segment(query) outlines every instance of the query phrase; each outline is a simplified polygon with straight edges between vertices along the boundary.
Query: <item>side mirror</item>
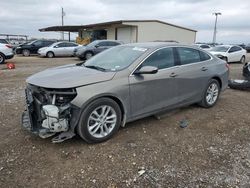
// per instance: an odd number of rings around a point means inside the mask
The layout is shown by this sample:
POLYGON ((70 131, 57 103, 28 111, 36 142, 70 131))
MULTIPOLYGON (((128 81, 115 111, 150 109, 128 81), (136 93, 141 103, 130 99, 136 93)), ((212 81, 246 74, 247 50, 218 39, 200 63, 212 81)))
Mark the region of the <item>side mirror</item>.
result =
POLYGON ((98 45, 95 45, 96 48, 100 47, 100 45, 96 44, 98 45))
POLYGON ((60 46, 57 45, 55 46, 54 47, 54 48, 58 48, 60 46))
POLYGON ((145 66, 140 69, 135 71, 134 73, 135 75, 146 74, 156 74, 158 72, 158 68, 153 66, 145 66))

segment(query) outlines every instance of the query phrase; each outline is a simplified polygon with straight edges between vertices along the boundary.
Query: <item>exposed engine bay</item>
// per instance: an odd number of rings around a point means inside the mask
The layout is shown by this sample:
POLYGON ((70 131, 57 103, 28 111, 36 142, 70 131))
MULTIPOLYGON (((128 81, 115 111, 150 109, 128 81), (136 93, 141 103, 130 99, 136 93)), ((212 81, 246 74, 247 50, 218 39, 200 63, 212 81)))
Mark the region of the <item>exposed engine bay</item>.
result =
MULTIPOLYGON (((70 89, 53 89, 43 88, 32 85, 29 84, 25 90, 26 96, 27 110, 24 112, 22 120, 23 120, 23 126, 27 129, 43 138, 46 138, 55 135, 56 133, 69 132, 70 138, 74 136, 74 131, 70 130, 70 125, 74 123, 74 118, 72 118, 72 113, 75 113, 77 109, 69 103, 77 96, 76 90, 74 88, 70 89)), ((67 134, 63 136, 58 136, 55 142, 59 142, 63 141, 62 138, 66 140, 67 134)))

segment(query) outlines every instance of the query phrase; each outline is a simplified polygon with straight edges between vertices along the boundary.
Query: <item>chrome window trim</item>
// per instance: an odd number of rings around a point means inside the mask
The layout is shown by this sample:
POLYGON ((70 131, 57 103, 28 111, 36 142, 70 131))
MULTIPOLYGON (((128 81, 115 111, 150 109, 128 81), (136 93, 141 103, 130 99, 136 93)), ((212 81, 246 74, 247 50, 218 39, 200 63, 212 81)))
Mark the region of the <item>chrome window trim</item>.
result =
POLYGON ((184 48, 188 48, 200 51, 207 54, 210 58, 210 59, 202 61, 192 63, 181 65, 175 65, 175 66, 162 69, 157 70, 160 71, 168 69, 177 68, 184 66, 192 65, 194 64, 203 63, 207 61, 209 61, 215 58, 212 57, 214 56, 210 56, 212 55, 208 53, 203 50, 200 50, 196 48, 184 46, 164 46, 166 47, 162 47, 155 50, 146 56, 134 69, 130 74, 129 77, 132 76, 134 76, 134 73, 141 64, 150 56, 154 53, 158 51, 159 50, 166 48, 179 48, 177 47, 184 48))

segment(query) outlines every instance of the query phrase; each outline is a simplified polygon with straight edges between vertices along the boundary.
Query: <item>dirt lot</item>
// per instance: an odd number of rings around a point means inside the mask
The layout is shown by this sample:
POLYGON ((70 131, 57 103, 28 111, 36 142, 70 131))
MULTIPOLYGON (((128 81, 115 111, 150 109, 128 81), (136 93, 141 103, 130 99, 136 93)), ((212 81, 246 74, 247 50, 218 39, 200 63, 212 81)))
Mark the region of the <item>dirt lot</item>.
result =
MULTIPOLYGON (((34 57, 17 57, 7 62, 16 62, 16 70, 3 70, 6 65, 0 65, 0 131, 1 135, 0 144, 0 187, 134 187, 250 187, 250 117, 249 113, 250 107, 250 93, 228 89, 222 94, 216 106, 210 109, 204 109, 194 105, 169 113, 159 120, 153 117, 146 118, 129 124, 123 128, 110 140, 102 144, 89 145, 77 137, 60 144, 52 144, 49 139, 41 139, 21 129, 20 122, 20 117, 24 107, 24 98, 25 78, 34 73, 49 67, 80 62, 74 58, 61 58, 47 59, 34 57), (183 119, 187 119, 189 124, 187 128, 179 128, 179 122, 183 119)), ((231 78, 241 78, 242 64, 231 64, 231 78)))

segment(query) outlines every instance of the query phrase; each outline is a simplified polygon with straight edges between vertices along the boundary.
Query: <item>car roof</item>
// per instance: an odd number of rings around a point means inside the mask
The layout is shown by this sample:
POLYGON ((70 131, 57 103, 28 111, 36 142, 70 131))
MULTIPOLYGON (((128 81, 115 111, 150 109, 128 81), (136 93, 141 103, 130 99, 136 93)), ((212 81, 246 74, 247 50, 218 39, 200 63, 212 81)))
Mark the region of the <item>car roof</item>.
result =
POLYGON ((217 46, 215 47, 227 47, 238 46, 236 45, 219 45, 217 46))
POLYGON ((145 48, 151 49, 164 47, 171 46, 188 47, 192 47, 192 48, 195 46, 184 44, 172 42, 146 42, 144 43, 134 43, 124 44, 127 46, 131 46, 145 48))
POLYGON ((101 40, 97 39, 99 40, 95 40, 90 43, 95 42, 105 42, 105 41, 109 42, 113 42, 124 43, 122 41, 118 40, 104 40, 106 39, 101 40))

